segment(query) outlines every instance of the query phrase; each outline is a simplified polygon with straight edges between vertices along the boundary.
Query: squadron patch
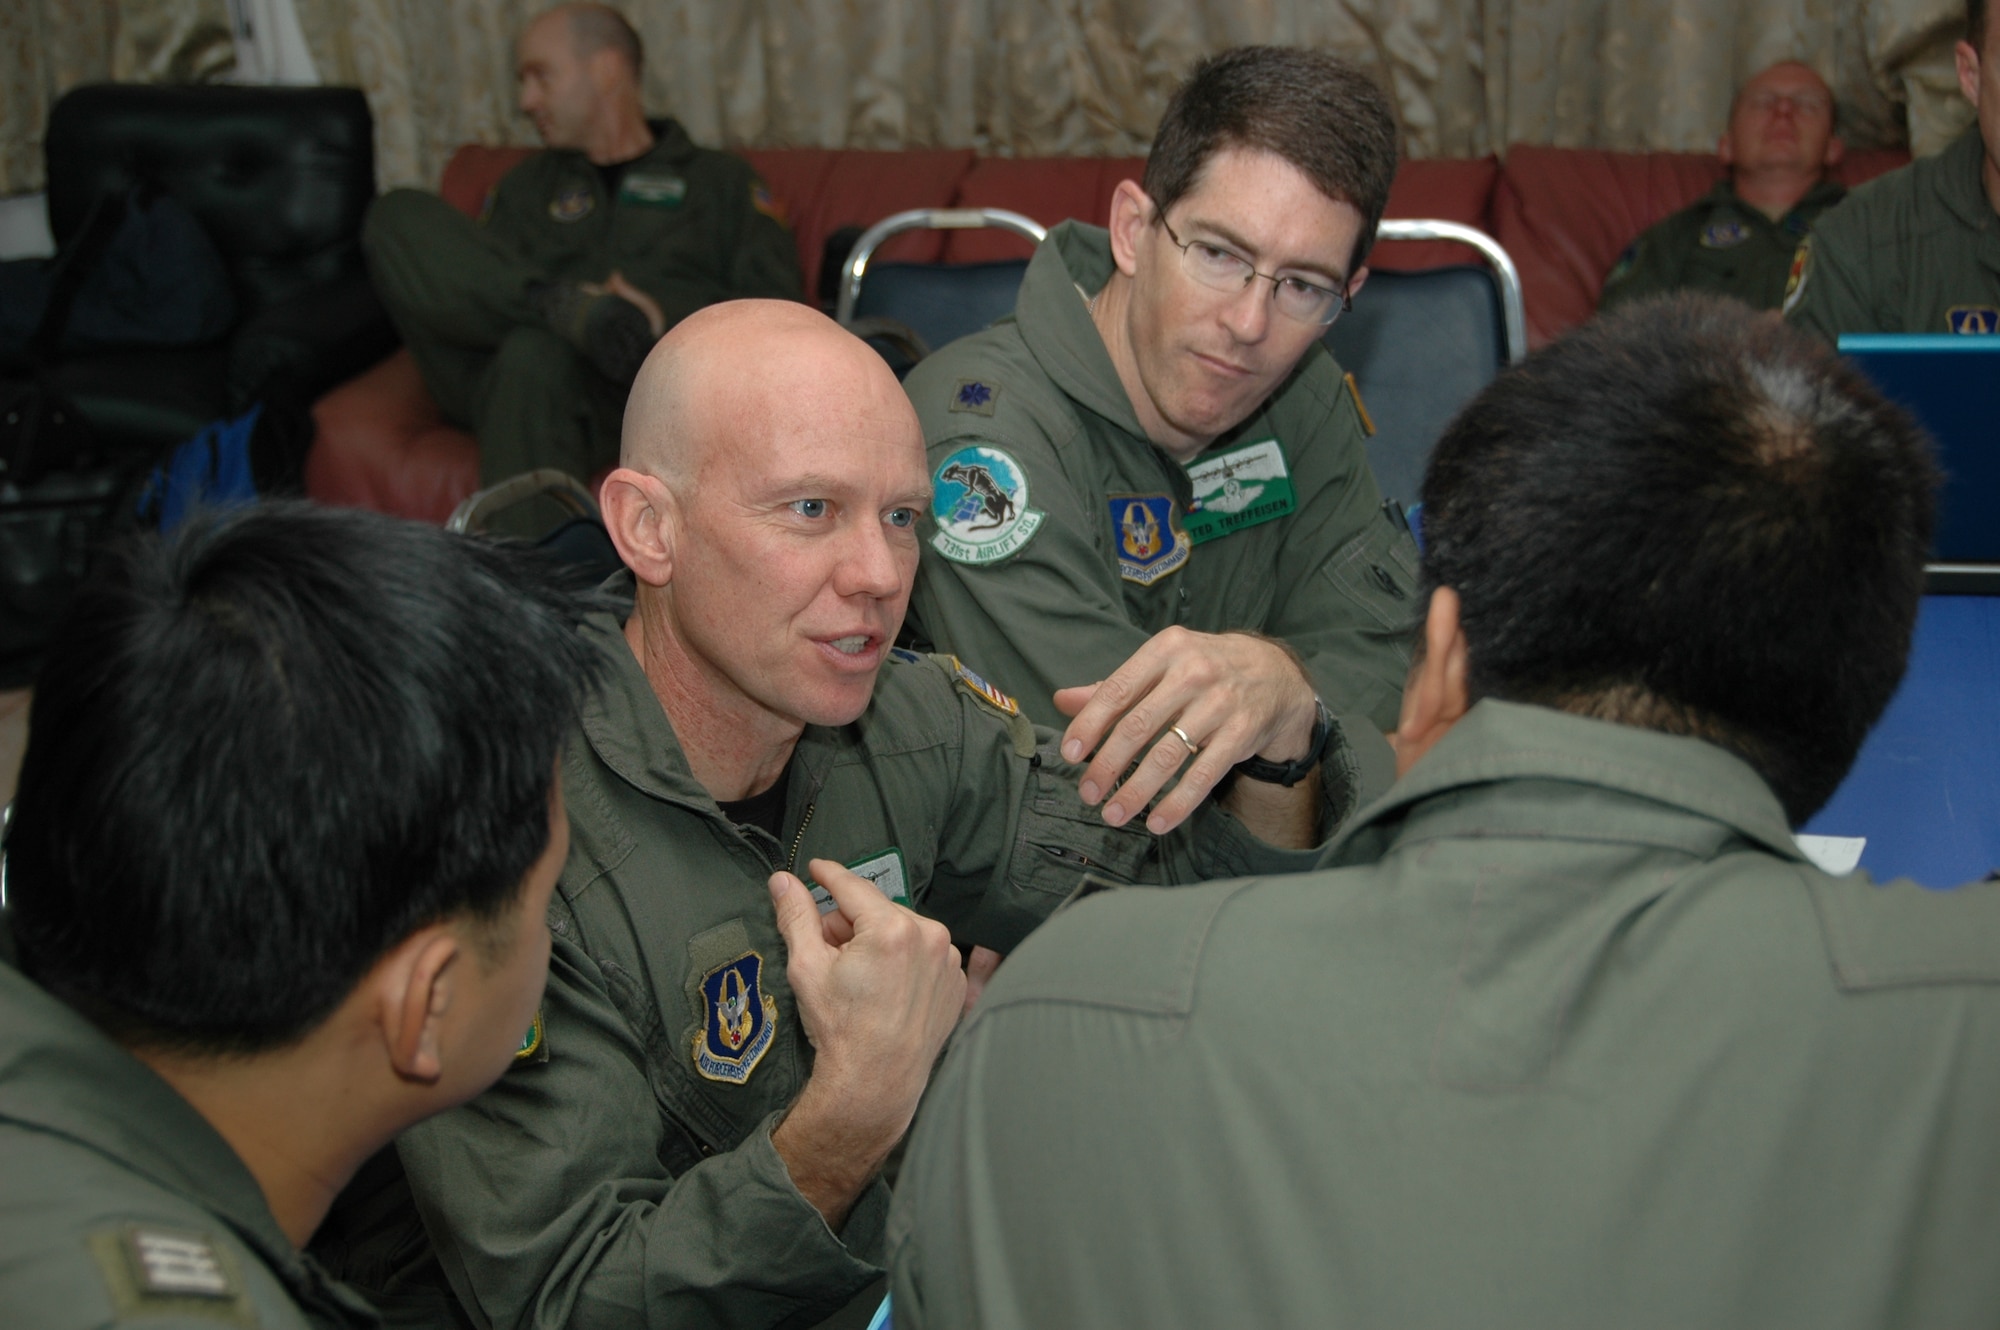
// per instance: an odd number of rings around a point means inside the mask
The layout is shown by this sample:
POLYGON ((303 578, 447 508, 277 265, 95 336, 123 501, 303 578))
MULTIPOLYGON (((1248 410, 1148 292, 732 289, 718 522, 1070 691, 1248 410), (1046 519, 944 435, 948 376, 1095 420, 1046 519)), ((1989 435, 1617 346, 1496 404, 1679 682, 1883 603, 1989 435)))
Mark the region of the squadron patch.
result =
POLYGON ((1037 531, 1046 515, 1030 507, 1026 472, 1010 454, 995 448, 973 444, 953 452, 934 474, 933 515, 937 529, 930 543, 939 553, 956 562, 977 565, 995 562, 1020 550, 1037 531))
POLYGON ((1699 237, 1699 242, 1702 247, 1713 249, 1724 249, 1736 247, 1750 239, 1750 231, 1741 223, 1733 220, 1713 223, 1704 228, 1699 237))
POLYGON ((1121 578, 1146 587, 1181 568, 1187 561, 1192 547, 1181 524, 1171 495, 1110 494, 1107 498, 1117 549, 1121 578))
POLYGON ((1795 253, 1788 275, 1782 307, 1782 313, 1789 314, 1802 297, 1809 274, 1812 242, 1809 236, 1801 241, 1795 253))
POLYGON ((545 1029, 545 1023, 542 1011, 538 1009, 513 1058, 514 1063, 543 1063, 549 1060, 545 1029))
POLYGON ((648 207, 677 208, 683 201, 689 189, 685 178, 671 172, 645 171, 627 173, 620 182, 619 203, 648 207))
POLYGON ((1989 334, 2000 332, 2000 309, 1987 305, 1961 305, 1948 308, 1946 315, 1947 323, 1951 332, 1961 334, 1989 334))
POLYGON ((697 1072, 709 1080, 743 1085, 771 1045, 777 1022, 776 1001, 761 991, 762 956, 754 950, 708 972, 701 981, 700 994, 703 1007, 702 1025, 694 1040, 693 1059, 697 1072))
POLYGON ((970 413, 990 417, 994 415, 997 402, 998 388, 979 380, 959 380, 954 388, 948 411, 970 413))
POLYGON ((595 208, 595 196, 587 183, 572 180, 563 185, 550 202, 548 210, 551 217, 558 222, 568 223, 578 221, 589 215, 595 208))
POLYGON ((1269 439, 1201 458, 1187 468, 1194 498, 1183 524, 1191 543, 1197 545, 1290 514, 1297 504, 1282 447, 1276 439, 1269 439))

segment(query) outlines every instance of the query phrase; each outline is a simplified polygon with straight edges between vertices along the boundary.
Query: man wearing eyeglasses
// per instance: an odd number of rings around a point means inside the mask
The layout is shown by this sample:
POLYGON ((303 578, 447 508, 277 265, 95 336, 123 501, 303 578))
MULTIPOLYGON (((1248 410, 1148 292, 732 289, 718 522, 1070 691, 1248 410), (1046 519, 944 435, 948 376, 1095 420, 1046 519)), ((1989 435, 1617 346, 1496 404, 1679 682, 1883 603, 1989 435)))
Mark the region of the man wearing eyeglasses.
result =
POLYGON ((1819 215, 1845 197, 1845 188, 1827 177, 1844 155, 1844 143, 1835 134, 1834 101, 1824 81, 1808 65, 1787 60, 1759 72, 1738 91, 1716 152, 1730 174, 1701 199, 1647 229, 1624 251, 1604 282, 1599 308, 1685 288, 1728 295, 1762 309, 1779 309, 1795 252, 1819 215))
POLYGON ((1114 826, 1135 818, 1178 772, 1179 782, 1146 819, 1156 832, 1178 823, 1231 771, 1270 784, 1311 782, 1332 712, 1355 715, 1348 737, 1394 728, 1413 626, 1415 548, 1399 511, 1384 504, 1365 457, 1366 414, 1320 339, 1366 281, 1365 260, 1396 169, 1396 126, 1385 96, 1358 68, 1318 52, 1251 46, 1206 59, 1173 97, 1141 182, 1119 184, 1105 229, 1068 221, 1052 230, 1026 271, 1014 320, 953 344, 921 363, 905 383, 926 432, 934 499, 910 618, 920 641, 962 657, 1044 724, 1065 725, 1063 754, 1076 761, 1095 751, 1081 793, 1114 826))

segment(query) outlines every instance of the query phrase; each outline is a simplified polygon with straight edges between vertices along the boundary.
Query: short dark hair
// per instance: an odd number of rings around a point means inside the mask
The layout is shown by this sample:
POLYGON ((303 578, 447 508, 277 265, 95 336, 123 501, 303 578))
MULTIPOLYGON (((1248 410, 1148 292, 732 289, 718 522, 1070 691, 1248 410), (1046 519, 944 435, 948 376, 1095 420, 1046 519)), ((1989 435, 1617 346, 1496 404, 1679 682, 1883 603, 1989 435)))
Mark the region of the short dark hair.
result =
POLYGON ((137 537, 110 551, 79 593, 34 690, 27 751, 5 844, 8 893, 21 969, 128 1044, 205 1053, 253 1053, 293 1043, 326 1018, 381 955, 421 925, 461 915, 496 922, 518 901, 523 876, 548 845, 550 792, 560 746, 601 666, 576 627, 589 602, 535 552, 358 511, 276 503, 191 521, 171 538, 137 537))
POLYGON ((1820 342, 1731 300, 1683 295, 1636 303, 1585 325, 1499 377, 1446 430, 1423 483, 1424 585, 1451 587, 1460 595, 1473 695, 1532 703, 1714 741, 1744 757, 1770 784, 1796 826, 1833 793, 1902 677, 1923 584, 1937 477, 1927 441, 1911 420, 1820 342))
POLYGON ((1141 184, 1161 215, 1195 186, 1208 161, 1222 149, 1241 148, 1271 152, 1297 167, 1325 197, 1357 208, 1364 221, 1350 264, 1358 269, 1371 249, 1397 167, 1397 126, 1389 100, 1379 86, 1357 66, 1325 53, 1292 47, 1248 46, 1224 51, 1197 64, 1171 100, 1159 126, 1141 184))
POLYGON ((643 43, 637 31, 618 11, 605 4, 576 4, 568 8, 569 31, 574 50, 580 57, 587 57, 601 50, 611 49, 627 63, 636 81, 643 73, 643 43))

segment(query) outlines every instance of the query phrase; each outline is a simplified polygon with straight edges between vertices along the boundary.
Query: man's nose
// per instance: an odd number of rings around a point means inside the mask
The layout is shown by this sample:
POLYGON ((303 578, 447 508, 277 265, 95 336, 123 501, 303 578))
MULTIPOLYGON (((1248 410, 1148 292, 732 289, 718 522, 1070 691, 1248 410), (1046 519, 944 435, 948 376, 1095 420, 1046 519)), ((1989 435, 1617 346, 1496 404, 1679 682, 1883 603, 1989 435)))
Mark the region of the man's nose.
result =
POLYGON ((884 525, 879 520, 858 523, 846 544, 836 582, 836 589, 843 595, 865 595, 887 599, 903 590, 910 574, 909 561, 890 542, 884 525))
POLYGON ((1268 331, 1272 314, 1273 288, 1267 279, 1254 274, 1244 288, 1229 299, 1222 312, 1222 321, 1238 342, 1255 343, 1261 341, 1268 331))

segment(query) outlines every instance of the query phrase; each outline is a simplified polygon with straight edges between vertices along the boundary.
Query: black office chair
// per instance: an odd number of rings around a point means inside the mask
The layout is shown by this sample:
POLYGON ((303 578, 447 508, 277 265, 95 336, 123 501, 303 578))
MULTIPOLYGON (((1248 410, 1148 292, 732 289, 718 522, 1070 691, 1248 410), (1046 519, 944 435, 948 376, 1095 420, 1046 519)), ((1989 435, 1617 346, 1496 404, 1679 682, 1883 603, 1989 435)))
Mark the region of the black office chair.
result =
POLYGON ((1027 260, 965 264, 870 263, 875 252, 889 237, 913 229, 969 229, 998 226, 1037 243, 1047 234, 1039 224, 1021 214, 1001 209, 916 209, 895 214, 868 228, 857 241, 845 265, 836 313, 839 322, 878 348, 901 375, 930 352, 1011 313, 1027 260))
POLYGON ((1429 454, 1455 413, 1505 366, 1525 357, 1527 340, 1519 274, 1503 247, 1481 231, 1451 222, 1427 220, 1384 220, 1378 234, 1382 240, 1449 240, 1470 246, 1485 262, 1410 272, 1372 272, 1351 311, 1330 328, 1324 340, 1343 368, 1354 375, 1376 432, 1368 442, 1369 459, 1382 492, 1408 507, 1416 504, 1429 454))

